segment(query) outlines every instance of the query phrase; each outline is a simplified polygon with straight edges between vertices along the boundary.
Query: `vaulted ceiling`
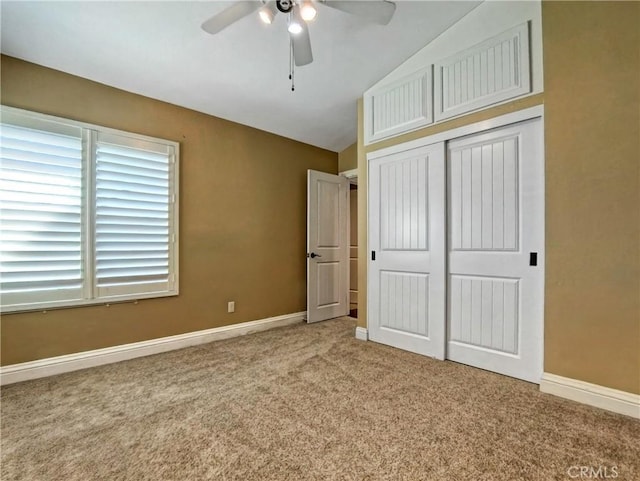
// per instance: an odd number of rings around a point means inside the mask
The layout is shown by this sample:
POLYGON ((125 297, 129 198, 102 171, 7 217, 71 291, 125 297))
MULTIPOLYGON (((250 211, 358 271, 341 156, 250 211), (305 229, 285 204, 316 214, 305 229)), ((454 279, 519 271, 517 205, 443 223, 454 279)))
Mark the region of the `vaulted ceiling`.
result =
POLYGON ((2 53, 132 92, 244 124, 334 151, 341 151, 356 140, 356 101, 363 92, 478 5, 478 1, 397 1, 396 14, 387 26, 371 24, 364 19, 319 5, 317 18, 309 26, 314 59, 313 63, 295 69, 295 91, 291 91, 289 76, 289 40, 285 15, 277 15, 273 25, 264 25, 254 13, 215 35, 209 35, 200 28, 202 22, 226 8, 234 2, 188 2, 182 1, 130 2, 70 1, 3 1, 1 5, 1 47, 2 53))

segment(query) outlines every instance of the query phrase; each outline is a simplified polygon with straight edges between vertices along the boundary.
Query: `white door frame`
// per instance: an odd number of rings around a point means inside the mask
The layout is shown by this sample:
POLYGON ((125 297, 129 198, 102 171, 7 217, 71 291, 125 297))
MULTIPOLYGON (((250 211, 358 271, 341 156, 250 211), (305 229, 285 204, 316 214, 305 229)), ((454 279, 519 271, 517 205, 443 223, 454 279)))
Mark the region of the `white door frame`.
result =
MULTIPOLYGON (((443 132, 368 153, 366 159, 367 179, 369 179, 369 166, 372 160, 402 152, 441 142, 447 142, 457 138, 505 126, 532 119, 541 118, 544 131, 544 105, 540 105, 510 113, 443 132)), ((370 218, 371 214, 370 189, 367 189, 367 242, 366 253, 370 252, 368 241, 370 234, 370 218)), ((544 353, 544 318, 540 326, 540 349, 544 353)), ((367 296, 367 313, 373 308, 371 296, 367 296)), ((371 292, 371 281, 367 275, 367 293, 371 292)), ((544 295, 540 307, 544 313, 544 295)), ((544 264, 539 265, 543 272, 544 280, 544 264)), ((367 255, 367 262, 370 266, 371 260, 367 255)), ((540 363, 543 364, 543 356, 540 356, 540 363)), ((538 371, 543 372, 542 364, 538 371)), ((443 343, 447 342, 445 337, 443 343)))
MULTIPOLYGON (((352 292, 350 283, 351 283, 351 250, 352 246, 350 245, 351 225, 353 221, 351 214, 351 210, 349 205, 349 212, 347 224, 347 236, 349 247, 348 277, 350 284, 346 286, 349 305, 349 311, 348 315, 351 315, 351 306, 352 292)), ((339 172, 338 175, 348 179, 351 191, 351 186, 358 186, 358 168, 339 172)), ((360 262, 357 258, 356 263, 360 262)), ((357 268, 356 270, 356 277, 357 275, 357 268)), ((356 305, 356 311, 357 309, 357 303, 356 305)), ((357 300, 357 293, 356 298, 357 300)))
POLYGON ((341 171, 338 175, 346 177, 349 181, 350 184, 357 185, 358 183, 358 173, 357 169, 349 169, 351 170, 341 171))

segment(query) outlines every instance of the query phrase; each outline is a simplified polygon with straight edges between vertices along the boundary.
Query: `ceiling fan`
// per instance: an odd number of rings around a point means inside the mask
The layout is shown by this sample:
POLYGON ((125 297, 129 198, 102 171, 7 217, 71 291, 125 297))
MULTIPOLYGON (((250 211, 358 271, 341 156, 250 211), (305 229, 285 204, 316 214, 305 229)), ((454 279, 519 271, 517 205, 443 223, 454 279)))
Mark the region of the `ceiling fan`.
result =
POLYGON ((295 66, 303 66, 312 62, 313 58, 307 22, 312 21, 316 16, 315 5, 319 4, 365 18, 375 23, 386 25, 392 18, 396 7, 395 3, 385 0, 370 1, 352 0, 343 1, 323 0, 252 0, 248 1, 239 1, 205 21, 202 25, 202 29, 210 34, 216 34, 227 27, 258 10, 261 20, 270 25, 278 12, 288 15, 288 27, 295 66))

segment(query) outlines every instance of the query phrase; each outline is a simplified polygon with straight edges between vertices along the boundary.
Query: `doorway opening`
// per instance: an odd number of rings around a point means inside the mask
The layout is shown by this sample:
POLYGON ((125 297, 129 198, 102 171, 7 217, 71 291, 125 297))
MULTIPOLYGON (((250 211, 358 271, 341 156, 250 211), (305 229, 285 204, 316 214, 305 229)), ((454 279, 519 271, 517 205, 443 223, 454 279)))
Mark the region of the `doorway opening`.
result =
POLYGON ((349 316, 356 319, 358 315, 358 250, 357 213, 358 209, 357 194, 357 179, 350 179, 349 204, 350 213, 349 230, 349 265, 350 269, 349 284, 349 316))

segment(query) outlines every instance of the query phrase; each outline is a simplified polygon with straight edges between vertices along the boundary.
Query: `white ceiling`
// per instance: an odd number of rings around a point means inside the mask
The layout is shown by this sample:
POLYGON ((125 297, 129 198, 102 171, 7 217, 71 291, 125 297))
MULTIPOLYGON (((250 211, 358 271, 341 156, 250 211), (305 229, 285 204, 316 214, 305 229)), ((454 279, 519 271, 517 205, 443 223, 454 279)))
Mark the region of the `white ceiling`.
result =
POLYGON ((244 124, 334 151, 340 151, 356 141, 356 100, 371 86, 479 4, 475 1, 397 1, 397 12, 388 26, 380 26, 331 8, 319 6, 317 18, 309 27, 314 57, 314 63, 295 69, 296 89, 293 93, 288 79, 289 44, 285 15, 279 14, 271 26, 262 24, 255 13, 213 36, 201 30, 201 23, 233 2, 147 1, 143 2, 49 1, 1 1, 1 47, 2 53, 122 89, 244 124))

